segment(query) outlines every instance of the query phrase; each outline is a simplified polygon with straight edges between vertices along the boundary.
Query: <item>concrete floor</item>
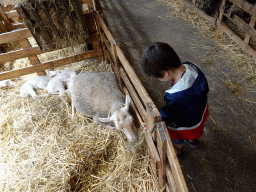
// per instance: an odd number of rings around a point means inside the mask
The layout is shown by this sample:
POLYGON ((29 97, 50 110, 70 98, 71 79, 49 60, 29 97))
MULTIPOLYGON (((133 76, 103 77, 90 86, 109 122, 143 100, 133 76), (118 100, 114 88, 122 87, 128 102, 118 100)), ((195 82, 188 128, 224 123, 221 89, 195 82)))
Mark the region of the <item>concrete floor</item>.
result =
POLYGON ((256 150, 255 146, 256 140, 256 120, 255 122, 256 108, 255 103, 245 101, 240 98, 251 98, 255 100, 255 94, 244 87, 246 83, 243 79, 243 75, 238 73, 233 65, 226 65, 227 63, 221 56, 221 50, 216 52, 211 65, 207 65, 204 61, 204 59, 211 56, 207 55, 208 50, 204 47, 216 47, 215 43, 203 37, 198 30, 193 28, 184 21, 171 16, 172 9, 156 0, 100 0, 99 4, 102 10, 107 24, 125 55, 156 105, 159 108, 164 104, 163 99, 164 92, 170 85, 165 83, 161 83, 154 79, 146 79, 140 68, 140 60, 142 52, 147 46, 153 42, 165 42, 169 44, 176 50, 182 61, 190 61, 198 65, 207 77, 210 90, 209 95, 210 119, 209 117, 206 123, 204 135, 199 139, 200 145, 198 149, 193 149, 186 145, 184 147, 186 155, 185 159, 180 161, 181 167, 187 183, 189 191, 206 192, 232 191, 243 192, 256 192, 256 150), (228 80, 235 82, 239 82, 240 86, 237 95, 230 91, 225 85, 228 80), (203 45, 193 49, 190 44, 203 45))

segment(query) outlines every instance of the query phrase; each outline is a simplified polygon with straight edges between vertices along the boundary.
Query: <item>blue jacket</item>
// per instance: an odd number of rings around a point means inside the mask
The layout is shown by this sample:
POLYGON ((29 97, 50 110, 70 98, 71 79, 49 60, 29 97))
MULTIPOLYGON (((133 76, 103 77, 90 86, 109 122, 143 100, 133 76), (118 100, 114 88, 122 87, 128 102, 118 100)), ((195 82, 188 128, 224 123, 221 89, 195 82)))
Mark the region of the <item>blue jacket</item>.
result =
POLYGON ((160 111, 162 118, 162 120, 166 122, 166 125, 178 130, 180 128, 184 128, 188 129, 192 128, 197 125, 202 121, 207 105, 207 94, 209 91, 208 84, 206 78, 199 68, 195 65, 189 62, 185 62, 181 64, 186 67, 186 71, 182 78, 174 85, 170 89, 166 91, 165 95, 166 105, 162 107, 160 111))

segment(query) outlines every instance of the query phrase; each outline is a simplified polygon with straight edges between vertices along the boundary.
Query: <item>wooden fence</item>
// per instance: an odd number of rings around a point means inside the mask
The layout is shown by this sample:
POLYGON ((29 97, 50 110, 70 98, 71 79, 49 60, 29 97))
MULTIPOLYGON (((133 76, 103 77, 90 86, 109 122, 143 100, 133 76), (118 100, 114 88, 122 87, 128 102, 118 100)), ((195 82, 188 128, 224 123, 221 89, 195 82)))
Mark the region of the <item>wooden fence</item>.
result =
MULTIPOLYGON (((93 57, 100 58, 104 57, 106 61, 112 64, 112 68, 115 73, 122 91, 130 96, 132 101, 132 108, 136 115, 136 120, 140 126, 145 126, 145 137, 151 161, 151 172, 155 180, 159 187, 159 191, 169 191, 186 192, 188 189, 183 175, 174 149, 166 127, 165 123, 161 121, 161 116, 155 105, 148 94, 133 70, 102 18, 97 12, 94 0, 81 0, 81 3, 86 3, 89 9, 82 13, 88 27, 89 37, 88 43, 92 44, 92 50, 75 55, 67 56, 61 59, 41 63, 37 56, 43 53, 51 51, 42 49, 39 45, 32 47, 28 40, 29 37, 33 37, 37 34, 33 34, 32 28, 28 28, 28 24, 23 23, 18 11, 13 10, 13 6, 4 7, 0 6, 0 44, 14 41, 18 41, 23 49, 0 54, 0 61, 5 62, 28 57, 32 65, 19 69, 0 73, 0 80, 9 79, 36 72, 39 75, 46 75, 45 70, 53 68, 93 57)), ((57 50, 52 47, 51 50, 57 50)))
POLYGON ((103 53, 107 61, 112 64, 115 73, 119 81, 119 84, 122 90, 132 98, 132 107, 136 114, 140 125, 144 125, 146 127, 145 132, 145 136, 151 160, 151 171, 159 187, 159 191, 168 191, 183 192, 188 191, 188 189, 183 175, 174 149, 168 131, 164 122, 161 122, 161 118, 160 113, 144 88, 127 60, 101 17, 98 12, 95 12, 98 27, 98 31, 102 44, 103 53))
POLYGON ((200 15, 217 27, 223 31, 236 43, 240 46, 243 51, 249 55, 256 61, 256 30, 255 26, 256 18, 256 3, 252 4, 244 0, 222 0, 221 4, 214 14, 214 16, 210 16, 206 14, 200 9, 196 5, 198 0, 193 0, 191 2, 184 0, 180 0, 190 7, 197 11, 200 15), (237 13, 232 14, 230 7, 235 6, 247 14, 246 19, 243 18, 244 14, 240 15, 236 14, 237 13), (228 22, 232 24, 235 28, 231 28, 227 23, 228 22), (252 41, 254 41, 254 45, 252 45, 252 41))
MULTIPOLYGON (((21 17, 17 11, 13 9, 13 6, 8 6, 6 7, 0 6, 0 44, 11 42, 18 41, 22 48, 22 49, 5 53, 0 53, 0 59, 1 63, 28 57, 31 63, 31 66, 11 71, 4 72, 0 74, 0 80, 9 79, 36 72, 40 75, 46 75, 45 70, 75 62, 90 58, 96 57, 99 58, 103 56, 103 54, 99 40, 97 32, 93 14, 92 9, 87 10, 83 13, 85 18, 86 24, 88 28, 90 37, 88 43, 92 44, 93 50, 75 55, 70 56, 60 59, 43 63, 41 63, 37 56, 48 51, 42 51, 39 45, 32 47, 28 39, 28 38, 33 37, 31 30, 34 30, 28 28, 26 24, 19 21, 22 21, 21 17)), ((82 0, 82 3, 86 3, 92 5, 92 1, 88 0, 90 3, 87 2, 87 0, 82 0)), ((50 49, 53 51, 58 49, 50 49)))

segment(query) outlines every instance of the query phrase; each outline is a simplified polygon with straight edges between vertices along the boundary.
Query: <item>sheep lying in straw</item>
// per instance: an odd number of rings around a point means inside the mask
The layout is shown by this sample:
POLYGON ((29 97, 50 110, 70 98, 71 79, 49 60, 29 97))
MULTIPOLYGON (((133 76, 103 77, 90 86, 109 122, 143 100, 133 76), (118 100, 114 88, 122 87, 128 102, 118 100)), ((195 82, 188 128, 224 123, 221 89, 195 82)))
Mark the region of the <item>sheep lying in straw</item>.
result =
POLYGON ((65 86, 66 82, 77 75, 75 71, 71 70, 63 70, 65 71, 61 71, 61 73, 54 77, 50 80, 47 86, 47 89, 48 93, 53 94, 61 94, 65 92, 65 86))
POLYGON ((35 97, 37 95, 35 91, 35 89, 46 89, 47 87, 48 82, 52 79, 52 77, 57 75, 61 73, 60 71, 50 71, 49 74, 51 75, 45 75, 39 76, 35 78, 31 79, 21 86, 20 93, 21 96, 25 97, 29 95, 32 97, 35 97))
POLYGON ((124 94, 119 90, 116 78, 114 74, 109 72, 93 73, 86 72, 88 73, 82 73, 76 76, 70 81, 69 88, 69 94, 71 97, 72 103, 72 107, 74 107, 84 115, 88 117, 92 117, 95 122, 105 125, 106 127, 113 128, 112 126, 103 124, 109 122, 113 122, 116 128, 122 131, 130 142, 135 142, 137 139, 136 133, 132 130, 133 121, 133 117, 129 113, 130 98, 126 95, 125 108, 124 105, 124 94), (108 117, 110 112, 111 116, 108 117))

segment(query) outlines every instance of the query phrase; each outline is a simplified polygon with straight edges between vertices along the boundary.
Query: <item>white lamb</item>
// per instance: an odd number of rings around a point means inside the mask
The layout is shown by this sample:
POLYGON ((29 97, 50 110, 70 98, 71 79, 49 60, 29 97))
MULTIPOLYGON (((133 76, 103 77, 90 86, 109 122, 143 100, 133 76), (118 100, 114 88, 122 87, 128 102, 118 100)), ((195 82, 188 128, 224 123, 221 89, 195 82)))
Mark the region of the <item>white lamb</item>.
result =
POLYGON ((61 73, 60 71, 50 71, 49 74, 51 75, 47 75, 39 76, 35 78, 31 79, 21 86, 20 93, 21 96, 26 97, 29 95, 34 98, 37 95, 35 91, 37 89, 46 89, 47 87, 48 82, 52 79, 52 77, 57 75, 61 73))
POLYGON ((65 86, 67 82, 71 80, 71 79, 77 75, 78 74, 74 71, 70 70, 62 70, 61 73, 50 80, 47 86, 47 90, 49 94, 61 94, 65 92, 65 86))
POLYGON ((15 85, 9 81, 11 80, 3 80, 1 81, 0 82, 0 88, 6 87, 10 87, 15 85))
POLYGON ((116 128, 122 131, 130 142, 134 142, 138 139, 132 127, 133 125, 133 117, 129 113, 130 100, 129 96, 126 96, 126 100, 124 102, 124 94, 120 90, 116 78, 114 74, 109 72, 93 73, 86 72, 88 73, 82 73, 73 78, 70 82, 69 91, 73 106, 84 115, 88 117, 92 117, 94 121, 107 127, 112 128, 112 126, 105 124, 109 122, 113 122, 116 128), (126 104, 124 107, 124 103, 126 104))

